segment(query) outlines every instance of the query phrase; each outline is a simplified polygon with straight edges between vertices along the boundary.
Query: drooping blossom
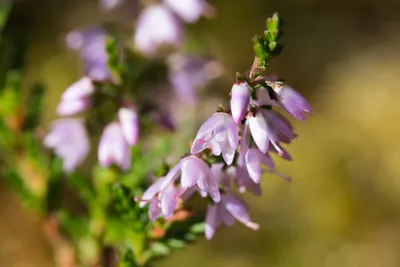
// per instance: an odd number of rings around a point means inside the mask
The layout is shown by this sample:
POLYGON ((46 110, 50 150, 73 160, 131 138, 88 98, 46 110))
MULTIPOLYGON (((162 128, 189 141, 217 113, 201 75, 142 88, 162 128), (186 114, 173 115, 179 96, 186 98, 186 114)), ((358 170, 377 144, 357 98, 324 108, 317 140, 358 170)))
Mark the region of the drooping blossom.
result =
POLYGON ((188 56, 176 53, 172 55, 168 58, 169 68, 169 79, 173 89, 178 97, 184 102, 193 103, 197 101, 198 95, 198 90, 204 87, 212 80, 218 77, 223 73, 223 69, 220 63, 214 60, 209 60, 199 56, 188 56))
POLYGON ((217 204, 213 203, 208 205, 205 224, 205 235, 207 239, 211 239, 214 235, 216 230, 222 223, 228 226, 232 226, 235 219, 250 228, 254 230, 258 230, 259 226, 258 224, 251 221, 248 210, 249 209, 246 203, 234 194, 229 192, 225 192, 225 193, 221 195, 221 201, 217 204))
POLYGON ((154 54, 162 45, 171 46, 180 46, 182 39, 182 26, 176 17, 162 4, 155 4, 144 9, 139 16, 136 27, 134 42, 136 48, 144 54, 154 54))
POLYGON ((231 115, 221 112, 217 112, 212 115, 200 128, 192 145, 191 150, 191 154, 196 154, 211 146, 212 151, 214 155, 218 156, 222 154, 225 161, 228 165, 232 164, 234 158, 235 152, 238 147, 238 139, 239 141, 237 126, 234 121, 231 115))
POLYGON ((174 213, 177 206, 177 202, 174 197, 175 195, 179 194, 179 190, 175 186, 173 182, 166 183, 166 177, 161 177, 148 188, 143 194, 142 198, 134 198, 138 201, 140 201, 140 207, 144 207, 149 202, 149 217, 152 221, 162 216, 167 219, 171 217, 174 213))
POLYGON ((236 163, 235 174, 234 178, 235 182, 238 187, 240 193, 244 193, 248 191, 254 195, 257 196, 261 196, 262 192, 261 188, 260 183, 256 183, 250 176, 249 174, 246 166, 244 157, 243 157, 239 155, 239 156, 236 163))
POLYGON ((102 167, 108 167, 114 164, 118 165, 122 170, 126 170, 130 168, 131 160, 131 153, 129 145, 124 136, 120 123, 116 122, 112 122, 106 126, 101 136, 98 149, 98 156, 99 162, 102 167))
POLYGON ((270 142, 280 154, 283 152, 278 145, 279 141, 290 143, 295 137, 290 122, 286 119, 280 114, 272 110, 260 109, 254 113, 256 114, 249 114, 247 120, 250 131, 254 141, 262 153, 266 153, 269 148, 270 142))
POLYGON ((311 106, 302 95, 287 85, 282 83, 275 83, 273 87, 272 87, 277 94, 278 102, 290 115, 299 120, 306 120, 305 112, 312 114, 312 108, 311 106))
POLYGON ((93 80, 98 81, 111 81, 112 77, 111 73, 108 67, 108 63, 109 57, 106 50, 106 40, 107 32, 101 27, 94 26, 79 30, 72 31, 66 35, 66 43, 69 48, 80 52, 82 58, 84 63, 84 68, 85 74, 93 80))
POLYGON ((245 115, 250 101, 250 89, 246 83, 242 81, 237 81, 233 86, 231 90, 231 101, 230 101, 232 116, 234 120, 237 124, 239 124, 245 115))
POLYGON ((139 117, 134 107, 123 107, 119 109, 118 114, 119 121, 121 126, 122 132, 125 138, 125 139, 130 146, 133 146, 137 144, 139 137, 139 117))
POLYGON ((76 114, 81 112, 87 109, 90 105, 90 101, 89 97, 93 94, 95 89, 91 79, 88 77, 84 77, 79 80, 67 88, 64 92, 61 97, 61 101, 57 108, 57 113, 62 116, 68 116, 76 114))
POLYGON ((176 195, 175 198, 179 197, 188 189, 196 186, 202 191, 207 192, 210 197, 216 202, 220 202, 220 194, 218 184, 208 165, 201 159, 194 155, 190 155, 181 159, 179 163, 173 167, 167 175, 165 181, 164 186, 170 183, 180 177, 180 191, 179 195, 176 195))
POLYGON ((211 6, 207 4, 204 0, 164 0, 164 3, 175 13, 183 20, 188 23, 193 23, 197 21, 202 15, 206 15, 210 12, 211 6))
POLYGON ((68 173, 74 171, 79 164, 85 159, 89 152, 90 144, 84 124, 82 120, 74 118, 69 118, 67 119, 62 119, 54 121, 51 125, 51 129, 49 133, 45 136, 44 140, 44 144, 46 147, 54 149, 56 155, 63 159, 63 170, 68 173))

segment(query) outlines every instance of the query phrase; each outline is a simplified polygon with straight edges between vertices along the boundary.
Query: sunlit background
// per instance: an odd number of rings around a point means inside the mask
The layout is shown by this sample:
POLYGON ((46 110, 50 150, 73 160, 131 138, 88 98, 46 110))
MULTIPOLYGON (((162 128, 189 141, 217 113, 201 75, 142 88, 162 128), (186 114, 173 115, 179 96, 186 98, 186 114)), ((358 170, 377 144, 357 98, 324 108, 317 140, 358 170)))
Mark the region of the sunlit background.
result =
MULTIPOLYGON (((311 0, 298 1, 252 0, 242 1, 210 0, 219 12, 213 20, 202 19, 198 24, 188 27, 189 34, 207 44, 212 54, 222 62, 226 70, 225 75, 203 92, 206 103, 189 112, 196 117, 196 121, 186 124, 181 130, 186 139, 181 139, 183 150, 200 123, 212 112, 217 102, 226 101, 236 72, 249 69, 253 58, 251 37, 263 30, 266 17, 277 10, 284 19, 284 53, 271 63, 268 73, 284 79, 307 98, 315 109, 305 122, 293 121, 299 137, 289 148, 294 161, 290 163, 277 160, 280 169, 293 178, 291 185, 273 175, 263 177, 263 197, 257 198, 246 194, 251 207, 252 218, 262 226, 256 233, 239 224, 231 228, 220 228, 212 241, 202 240, 157 262, 154 266, 219 266, 240 267, 261 266, 332 267, 336 266, 353 267, 400 266, 400 103, 400 1, 391 0, 372 1, 350 0, 323 1, 311 0)), ((63 34, 74 28, 98 22, 119 20, 129 27, 128 20, 114 13, 106 13, 98 9, 98 1, 68 0, 70 1, 38 0, 21 3, 18 18, 14 22, 15 34, 28 36, 29 49, 23 81, 27 86, 38 80, 45 84, 47 91, 43 125, 56 117, 54 111, 62 91, 80 76, 78 56, 64 47, 63 34)), ((54 266, 51 250, 44 237, 40 220, 23 207, 14 193, 1 181, 0 191, 0 267, 39 267, 54 266)))

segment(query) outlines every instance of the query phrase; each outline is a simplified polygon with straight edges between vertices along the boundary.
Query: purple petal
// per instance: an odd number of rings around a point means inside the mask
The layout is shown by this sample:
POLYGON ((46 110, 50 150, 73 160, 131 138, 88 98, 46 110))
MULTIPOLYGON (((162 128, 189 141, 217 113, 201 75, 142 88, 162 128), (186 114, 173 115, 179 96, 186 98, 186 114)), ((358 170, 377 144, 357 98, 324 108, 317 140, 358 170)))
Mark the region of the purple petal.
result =
POLYGON ((235 150, 234 150, 230 147, 225 147, 223 151, 222 150, 222 155, 224 160, 228 166, 231 165, 234 159, 235 154, 235 150))
POLYGON ((85 98, 81 98, 83 99, 66 100, 62 100, 58 106, 57 109, 57 114, 61 116, 69 116, 77 114, 84 111, 90 106, 90 102, 85 98))
POLYGON ((214 236, 216 229, 221 223, 218 212, 219 209, 218 205, 214 204, 209 204, 207 210, 207 212, 205 222, 205 235, 208 240, 209 240, 214 236))
POLYGON ((269 154, 267 153, 263 153, 260 151, 258 151, 258 158, 262 164, 272 169, 273 168, 275 167, 275 164, 273 160, 269 154))
POLYGON ((195 156, 188 156, 182 160, 182 164, 181 171, 182 169, 181 182, 181 188, 185 188, 194 186, 197 183, 201 176, 205 176, 204 170, 203 167, 204 162, 200 159, 195 156))
POLYGON ((135 45, 138 50, 146 54, 152 54, 157 51, 159 47, 165 44, 168 45, 179 45, 182 38, 182 31, 180 23, 169 10, 160 4, 155 4, 143 10, 138 19, 134 40, 135 45))
POLYGON ((248 212, 248 208, 245 202, 244 202, 239 198, 230 193, 228 193, 223 195, 221 199, 222 204, 226 209, 234 218, 250 228, 254 230, 256 230, 259 228, 258 224, 251 222, 248 212))
POLYGON ((297 92, 288 86, 282 87, 279 93, 279 102, 284 109, 291 115, 297 119, 300 120, 305 120, 306 118, 303 112, 304 111, 310 113, 312 112, 312 109, 310 105, 305 99, 303 96, 302 96, 297 92))
POLYGON ((231 92, 231 101, 230 101, 232 116, 236 124, 239 124, 243 118, 247 110, 247 108, 249 104, 250 99, 250 95, 249 88, 247 84, 243 82, 239 82, 241 83, 235 84, 233 86, 231 92))
POLYGON ((170 183, 176 180, 179 176, 181 172, 181 168, 183 161, 183 159, 171 169, 170 170, 166 176, 165 175, 165 179, 162 184, 163 185, 159 185, 163 188, 166 188, 170 183))
POLYGON ((219 209, 219 216, 224 224, 229 227, 233 225, 235 221, 235 219, 225 208, 221 207, 219 209))
POLYGON ((53 148, 56 155, 63 159, 63 170, 68 173, 72 172, 86 157, 89 152, 90 148, 90 144, 83 121, 79 119, 71 118, 67 119, 62 119, 55 121, 51 124, 51 129, 49 133, 45 137, 43 141, 45 146, 49 148, 53 148))
POLYGON ((71 100, 83 98, 87 97, 94 93, 95 89, 91 79, 88 77, 84 77, 79 80, 68 87, 61 96, 62 100, 71 100))
POLYGON ((210 170, 209 172, 208 179, 208 192, 210 196, 213 200, 213 201, 217 203, 220 202, 220 195, 219 186, 215 178, 212 174, 210 170))
POLYGON ((255 183, 259 183, 260 181, 262 171, 261 170, 260 161, 258 157, 258 153, 257 148, 252 148, 247 151, 245 155, 245 161, 248 172, 250 177, 255 183))
POLYGON ((134 109, 132 108, 120 108, 118 112, 118 115, 122 130, 124 136, 128 144, 132 146, 136 145, 138 141, 139 135, 139 119, 138 115, 134 109))
POLYGON ((149 209, 149 216, 150 220, 154 221, 155 220, 161 216, 162 214, 161 208, 159 207, 157 198, 155 198, 150 202, 149 209))
POLYGON ((205 13, 207 6, 207 4, 203 1, 205 0, 184 0, 186 1, 178 0, 166 0, 164 1, 180 18, 189 23, 193 23, 197 21, 200 17, 201 15, 205 13))
POLYGON ((161 209, 163 214, 166 219, 170 218, 174 213, 176 209, 177 205, 177 201, 173 198, 178 192, 178 191, 173 184, 170 184, 163 192, 161 198, 161 209))
POLYGON ((262 112, 257 112, 255 116, 253 117, 252 115, 249 119, 248 117, 249 127, 254 141, 260 150, 264 153, 268 152, 269 142, 269 134, 267 125, 265 120, 262 114, 262 112))
POLYGON ((156 181, 143 193, 142 200, 143 200, 139 205, 142 209, 148 202, 148 201, 152 200, 156 194, 164 190, 165 186, 164 187, 165 177, 161 177, 156 181))
POLYGON ((228 137, 229 143, 232 149, 235 150, 238 148, 239 140, 237 125, 235 123, 233 119, 230 115, 227 115, 227 117, 225 121, 225 125, 228 137))
POLYGON ((122 130, 119 123, 113 122, 108 125, 104 130, 99 143, 98 154, 99 162, 102 167, 109 167, 113 163, 117 164, 121 169, 126 170, 130 168, 130 161, 131 153, 128 145, 122 133, 122 130))

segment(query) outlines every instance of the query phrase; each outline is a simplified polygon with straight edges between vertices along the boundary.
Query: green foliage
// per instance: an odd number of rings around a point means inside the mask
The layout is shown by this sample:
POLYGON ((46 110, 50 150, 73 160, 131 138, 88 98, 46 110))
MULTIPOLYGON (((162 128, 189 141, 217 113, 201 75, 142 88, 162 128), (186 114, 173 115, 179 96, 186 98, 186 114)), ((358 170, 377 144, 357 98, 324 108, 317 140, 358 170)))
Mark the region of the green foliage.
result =
POLYGON ((263 36, 257 35, 253 38, 254 45, 255 59, 252 69, 251 78, 255 78, 263 72, 268 65, 270 60, 274 58, 280 54, 283 49, 283 45, 277 41, 282 37, 283 33, 281 28, 283 24, 283 20, 280 18, 278 13, 275 13, 272 17, 267 19, 266 26, 263 36))

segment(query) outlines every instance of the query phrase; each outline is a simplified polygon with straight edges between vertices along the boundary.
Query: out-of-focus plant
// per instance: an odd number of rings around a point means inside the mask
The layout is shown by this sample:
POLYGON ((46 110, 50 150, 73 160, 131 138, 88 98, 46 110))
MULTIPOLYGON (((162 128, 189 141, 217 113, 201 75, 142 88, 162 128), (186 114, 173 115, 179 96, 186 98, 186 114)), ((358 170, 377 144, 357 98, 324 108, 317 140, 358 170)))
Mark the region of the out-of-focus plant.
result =
MULTIPOLYGON (((80 53, 84 66, 83 77, 66 89, 57 108, 57 114, 63 118, 53 121, 47 134, 39 124, 44 88, 36 84, 29 92, 28 101, 22 100, 21 87, 24 47, 5 34, 0 35, 2 63, 0 98, 0 159, 1 175, 20 194, 23 201, 43 217, 45 232, 54 248, 56 263, 62 266, 145 266, 158 257, 170 254, 173 250, 183 248, 203 233, 210 240, 221 223, 231 226, 236 220, 257 231, 258 224, 250 220, 248 207, 235 191, 233 183, 237 185, 238 193, 249 191, 256 195, 261 195, 260 182, 262 173, 271 171, 289 182, 290 178, 279 173, 269 153, 275 153, 287 160, 292 160, 281 144, 289 144, 296 136, 290 122, 274 109, 280 106, 296 119, 305 120, 304 112, 311 112, 311 108, 304 98, 283 82, 261 76, 271 59, 279 55, 283 47, 280 43, 282 21, 277 13, 267 20, 266 29, 263 35, 254 37, 255 60, 249 72, 238 73, 232 89, 230 108, 219 107, 200 128, 192 144, 190 154, 186 155, 173 167, 163 161, 171 147, 168 138, 158 133, 163 129, 173 131, 174 123, 165 104, 170 98, 156 96, 161 83, 169 84, 181 100, 194 104, 198 101, 196 91, 221 73, 221 64, 197 54, 190 54, 185 43, 183 23, 194 23, 203 15, 211 15, 213 9, 202 0, 189 0, 185 1, 165 0, 157 3, 146 1, 136 21, 134 37, 130 38, 116 25, 93 26, 70 32, 66 37, 66 46, 80 53), (196 192, 209 201, 206 215, 194 210, 187 200, 196 192), (97 151, 98 163, 88 161, 84 169, 79 167, 91 151, 97 151), (11 45, 14 51, 13 56, 4 57, 11 45), (263 171, 261 163, 269 168, 263 171)), ((130 5, 129 1, 101 0, 101 7, 107 10, 130 5)), ((11 7, 7 5, 0 8, 0 30, 2 30, 11 7)))

